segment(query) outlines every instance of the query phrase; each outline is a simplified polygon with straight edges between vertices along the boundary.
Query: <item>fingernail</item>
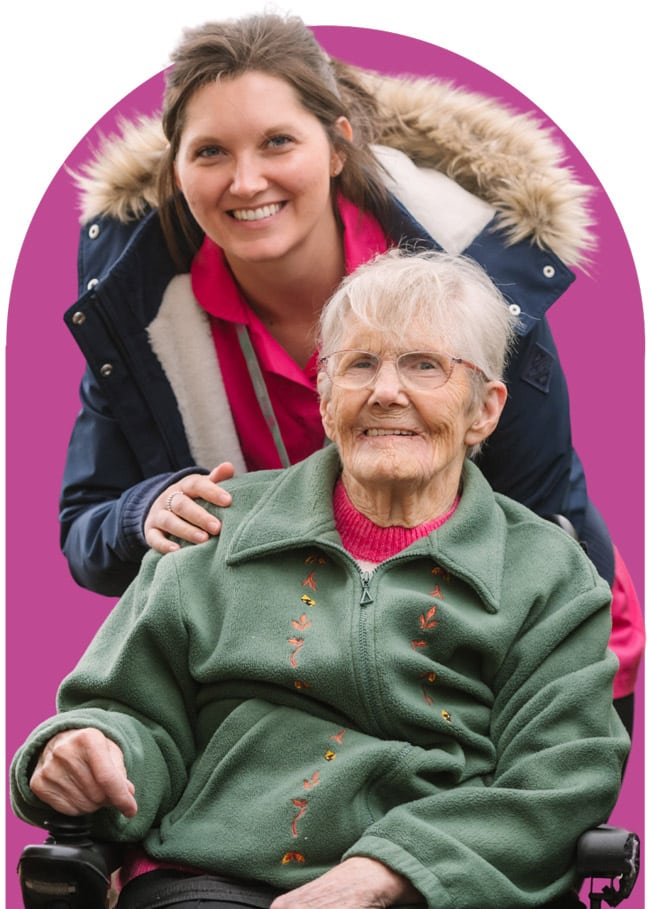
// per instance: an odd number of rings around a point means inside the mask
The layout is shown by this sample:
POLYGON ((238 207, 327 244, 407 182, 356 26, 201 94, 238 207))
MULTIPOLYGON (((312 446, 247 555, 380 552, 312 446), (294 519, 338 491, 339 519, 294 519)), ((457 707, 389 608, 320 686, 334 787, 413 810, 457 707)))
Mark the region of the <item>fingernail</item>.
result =
POLYGON ((211 521, 208 526, 208 531, 212 534, 218 534, 222 525, 217 521, 211 521))

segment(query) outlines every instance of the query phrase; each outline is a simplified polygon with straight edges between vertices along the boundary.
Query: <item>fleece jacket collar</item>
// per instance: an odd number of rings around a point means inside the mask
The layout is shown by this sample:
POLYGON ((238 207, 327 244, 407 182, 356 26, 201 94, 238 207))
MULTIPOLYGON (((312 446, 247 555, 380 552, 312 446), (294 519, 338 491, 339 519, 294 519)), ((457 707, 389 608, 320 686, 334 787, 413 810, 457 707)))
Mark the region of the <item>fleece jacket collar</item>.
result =
MULTIPOLYGON (((225 558, 228 564, 233 565, 277 551, 315 544, 342 548, 335 526, 332 502, 333 488, 342 467, 335 446, 330 445, 287 470, 273 472, 274 481, 265 483, 256 507, 249 512, 231 538, 225 558)), ((428 557, 466 582, 476 591, 489 612, 497 613, 501 597, 506 537, 506 520, 493 491, 477 467, 467 460, 463 471, 461 499, 456 512, 441 528, 412 544, 398 558, 428 557)))

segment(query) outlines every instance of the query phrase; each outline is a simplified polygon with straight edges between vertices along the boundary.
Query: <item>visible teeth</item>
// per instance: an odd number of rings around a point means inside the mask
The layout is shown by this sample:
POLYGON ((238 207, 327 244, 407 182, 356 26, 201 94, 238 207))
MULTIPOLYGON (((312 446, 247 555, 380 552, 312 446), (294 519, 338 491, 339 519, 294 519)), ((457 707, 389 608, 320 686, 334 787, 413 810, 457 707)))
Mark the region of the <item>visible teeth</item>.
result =
POLYGON ((240 209, 232 210, 232 215, 236 220, 245 221, 254 221, 269 217, 279 212, 282 206, 278 203, 267 205, 260 208, 250 209, 240 209))
POLYGON ((416 434, 412 432, 407 430, 399 430, 377 429, 368 429, 365 433, 369 436, 381 436, 392 435, 411 436, 416 434))

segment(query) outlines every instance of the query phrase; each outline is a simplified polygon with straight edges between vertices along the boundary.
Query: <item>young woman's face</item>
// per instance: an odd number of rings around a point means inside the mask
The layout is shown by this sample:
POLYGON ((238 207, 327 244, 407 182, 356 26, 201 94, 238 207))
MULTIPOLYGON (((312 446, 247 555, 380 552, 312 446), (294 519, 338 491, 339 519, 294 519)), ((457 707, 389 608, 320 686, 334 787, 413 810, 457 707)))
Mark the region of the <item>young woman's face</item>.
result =
MULTIPOLYGON (((332 147, 322 123, 303 107, 294 89, 280 78, 257 72, 251 72, 205 85, 194 94, 186 107, 185 122, 175 163, 176 180, 199 226, 221 248, 232 266, 282 260, 297 255, 306 256, 315 263, 329 244, 336 242, 336 225, 330 189, 331 177, 340 171, 345 161, 332 147)), ((344 132, 350 127, 344 119, 338 125, 344 132)))

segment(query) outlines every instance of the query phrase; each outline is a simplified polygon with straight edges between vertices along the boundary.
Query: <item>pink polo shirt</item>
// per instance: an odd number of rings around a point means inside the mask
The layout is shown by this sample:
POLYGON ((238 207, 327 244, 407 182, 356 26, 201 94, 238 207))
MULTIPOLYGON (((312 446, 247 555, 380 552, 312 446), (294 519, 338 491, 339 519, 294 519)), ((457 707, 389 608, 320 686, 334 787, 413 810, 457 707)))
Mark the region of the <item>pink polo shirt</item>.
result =
MULTIPOLYGON (((316 391, 317 355, 316 350, 305 369, 300 368, 270 333, 246 302, 228 267, 221 248, 206 237, 192 264, 191 277, 194 296, 211 317, 212 332, 228 399, 248 470, 280 467, 281 463, 273 438, 262 413, 236 333, 237 323, 246 325, 257 357, 290 462, 296 463, 323 446, 324 438, 316 391)), ((344 228, 344 253, 347 274, 388 247, 388 241, 377 221, 372 216, 362 213, 346 199, 339 197, 338 206, 344 228)))

